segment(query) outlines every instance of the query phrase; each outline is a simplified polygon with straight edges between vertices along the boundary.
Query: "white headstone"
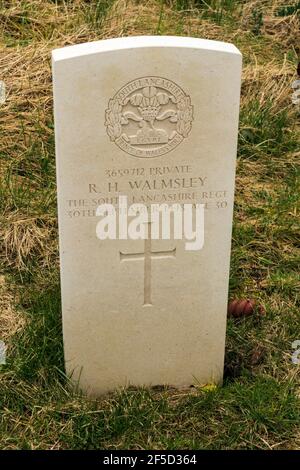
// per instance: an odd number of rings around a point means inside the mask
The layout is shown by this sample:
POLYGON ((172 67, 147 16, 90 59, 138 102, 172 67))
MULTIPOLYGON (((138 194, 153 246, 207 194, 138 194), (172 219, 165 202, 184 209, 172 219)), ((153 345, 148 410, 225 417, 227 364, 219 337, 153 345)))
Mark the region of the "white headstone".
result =
MULTIPOLYGON (((53 51, 54 97, 62 298, 65 357, 67 370, 83 389, 92 394, 98 394, 122 386, 167 384, 179 387, 195 384, 221 383, 223 371, 233 203, 241 71, 241 54, 232 44, 191 38, 157 36, 121 38, 67 47, 53 51), (95 233, 99 219, 98 206, 103 203, 118 205, 120 196, 127 196, 129 203, 205 204, 204 227, 205 238, 203 249, 195 251, 186 251, 186 240, 165 240, 99 239, 95 233)), ((151 234, 150 223, 147 232, 151 234)))

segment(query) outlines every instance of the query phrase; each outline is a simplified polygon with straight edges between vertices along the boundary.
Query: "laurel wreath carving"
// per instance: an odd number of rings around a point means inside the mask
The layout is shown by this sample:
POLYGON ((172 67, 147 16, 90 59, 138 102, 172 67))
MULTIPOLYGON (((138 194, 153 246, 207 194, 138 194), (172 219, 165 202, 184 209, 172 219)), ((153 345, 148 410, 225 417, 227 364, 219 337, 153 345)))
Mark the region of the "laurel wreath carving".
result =
POLYGON ((176 129, 179 134, 183 137, 187 137, 191 129, 193 117, 193 107, 191 103, 190 97, 183 97, 178 103, 178 110, 177 114, 178 118, 176 129))
MULTIPOLYGON (((137 121, 143 119, 132 116, 130 112, 122 114, 122 109, 123 107, 119 100, 115 99, 109 99, 108 108, 105 113, 105 123, 110 140, 113 142, 121 136, 122 132, 122 125, 128 124, 128 119, 132 119, 137 121)), ((176 130, 183 138, 187 137, 191 129, 193 117, 193 107, 191 103, 190 97, 183 97, 178 101, 177 106, 178 107, 177 112, 171 111, 167 111, 163 114, 157 117, 157 120, 169 119, 171 122, 176 123, 176 130)), ((171 100, 176 103, 174 99, 171 100)))
POLYGON ((122 106, 118 100, 110 99, 108 104, 108 108, 105 113, 105 124, 107 128, 107 132, 110 138, 110 140, 114 142, 121 135, 122 131, 122 106))

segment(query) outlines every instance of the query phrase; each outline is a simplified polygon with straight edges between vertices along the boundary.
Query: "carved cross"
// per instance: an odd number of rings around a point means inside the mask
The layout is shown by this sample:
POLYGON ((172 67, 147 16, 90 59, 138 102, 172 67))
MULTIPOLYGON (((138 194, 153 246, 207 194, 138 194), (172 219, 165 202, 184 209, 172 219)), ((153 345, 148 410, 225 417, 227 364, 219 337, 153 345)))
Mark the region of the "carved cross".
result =
POLYGON ((148 237, 145 239, 144 252, 134 253, 124 253, 120 252, 120 261, 122 262, 127 261, 144 260, 144 306, 148 306, 152 305, 151 296, 151 268, 152 260, 156 259, 175 258, 176 254, 176 248, 171 250, 163 251, 157 251, 153 252, 151 248, 151 241, 152 243, 151 234, 151 221, 147 224, 148 226, 148 237))

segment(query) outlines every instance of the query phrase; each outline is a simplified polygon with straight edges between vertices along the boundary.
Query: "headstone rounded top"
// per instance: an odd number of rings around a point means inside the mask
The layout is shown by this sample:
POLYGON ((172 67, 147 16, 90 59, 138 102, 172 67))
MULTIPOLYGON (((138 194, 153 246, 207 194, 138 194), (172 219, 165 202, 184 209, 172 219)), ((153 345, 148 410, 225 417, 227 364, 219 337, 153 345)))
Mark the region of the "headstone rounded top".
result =
POLYGON ((107 52, 116 50, 142 48, 152 47, 179 48, 181 47, 186 48, 202 49, 226 53, 241 55, 240 51, 231 43, 196 38, 175 36, 133 36, 129 37, 117 38, 97 41, 64 47, 52 51, 52 57, 54 61, 58 61, 78 57, 84 55, 95 54, 101 52, 107 52))

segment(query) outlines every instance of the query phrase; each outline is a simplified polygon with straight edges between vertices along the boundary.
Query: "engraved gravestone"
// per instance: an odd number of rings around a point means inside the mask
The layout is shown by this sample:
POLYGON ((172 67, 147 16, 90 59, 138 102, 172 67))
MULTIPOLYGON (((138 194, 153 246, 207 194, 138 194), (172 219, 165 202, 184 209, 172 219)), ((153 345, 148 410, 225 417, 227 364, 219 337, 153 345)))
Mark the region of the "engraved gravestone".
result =
POLYGON ((87 393, 98 394, 120 386, 169 384, 178 387, 222 381, 223 370, 236 153, 241 71, 241 54, 233 45, 220 42, 181 37, 133 37, 108 40, 67 47, 53 51, 54 101, 63 325, 66 370, 87 393), (204 205, 204 243, 202 249, 187 250, 185 239, 152 237, 152 219, 144 223, 145 238, 128 238, 124 219, 131 211, 120 213, 114 237, 103 239, 99 236, 100 205, 107 204, 117 213, 125 200, 129 204, 144 204, 148 210, 151 204, 204 205))

